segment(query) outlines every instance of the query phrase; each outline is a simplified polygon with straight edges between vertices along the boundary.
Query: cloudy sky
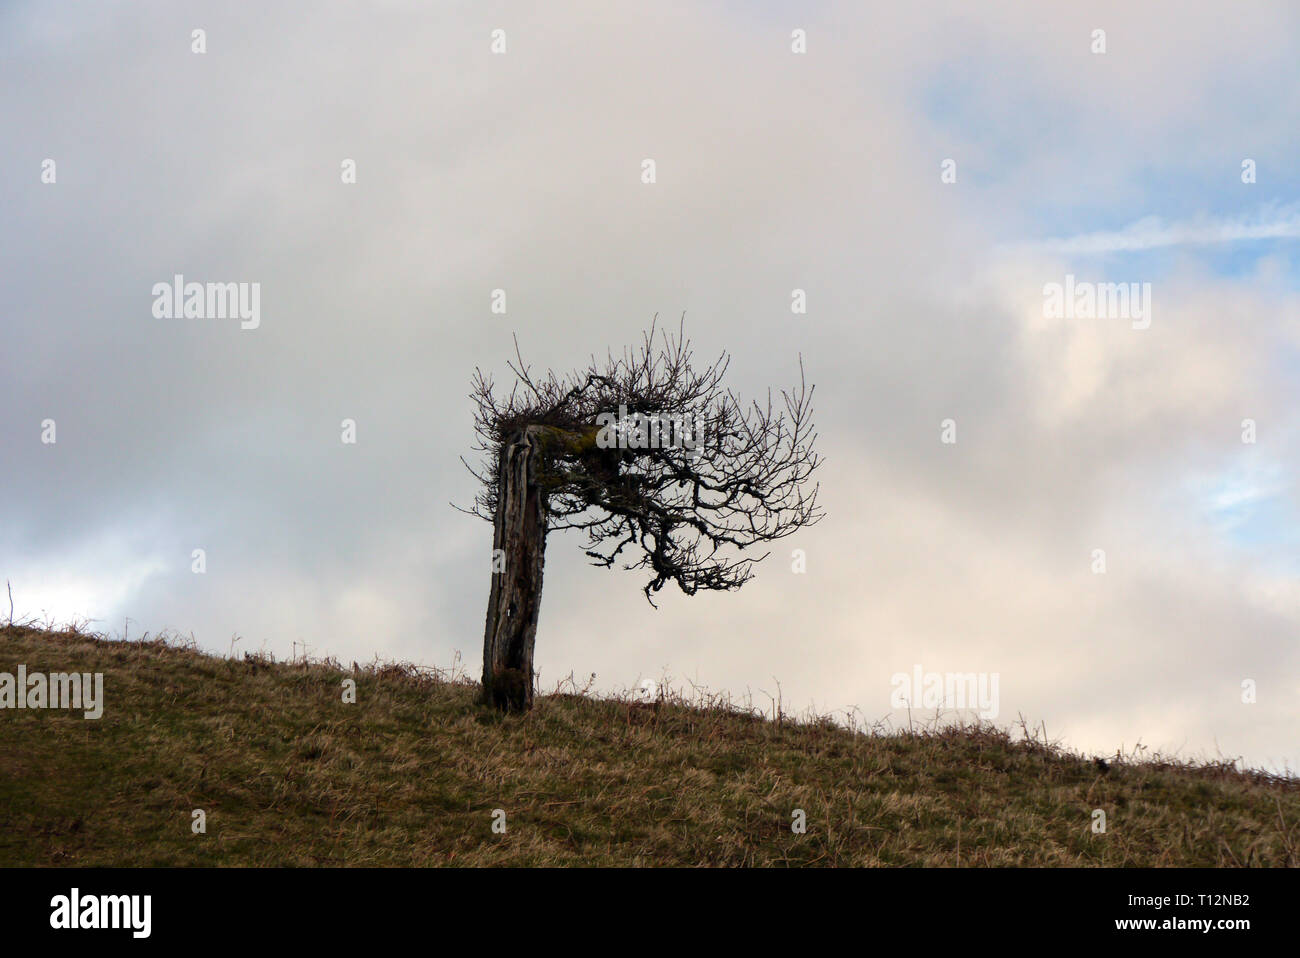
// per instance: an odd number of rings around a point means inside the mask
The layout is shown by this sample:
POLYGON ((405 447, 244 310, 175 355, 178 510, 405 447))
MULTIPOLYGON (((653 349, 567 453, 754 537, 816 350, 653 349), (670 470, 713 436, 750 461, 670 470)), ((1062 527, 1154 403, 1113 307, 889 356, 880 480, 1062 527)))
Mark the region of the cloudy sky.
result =
POLYGON ((506 378, 514 333, 533 364, 564 370, 635 341, 654 315, 685 321, 700 356, 731 352, 731 385, 748 396, 797 381, 799 353, 815 385, 825 522, 781 543, 741 592, 645 603, 640 574, 587 567, 576 533, 551 537, 536 655, 544 688, 571 673, 609 691, 666 676, 765 704, 778 685, 786 706, 907 722, 890 702, 896 672, 998 674, 1000 723, 1024 717, 1074 748, 1104 755, 1139 744, 1189 757, 1240 757, 1253 766, 1300 768, 1300 481, 1300 82, 1300 14, 1293 2, 1090 4, 1088 11, 1019 2, 867 4, 709 3, 187 3, 5 4, 0 10, 0 253, 1 574, 12 583, 16 614, 87 617, 109 632, 177 629, 213 651, 310 647, 312 654, 478 666, 490 572, 491 527, 450 507, 473 501, 470 378, 476 366, 506 378), (156 317, 153 286, 185 280, 260 284, 260 320, 156 317), (1073 282, 1150 284, 1148 328, 1122 317, 1051 316, 1043 288, 1073 282), (805 550, 807 573, 792 572, 791 550, 805 550), (506 313, 492 312, 492 290, 506 290, 506 313), (356 421, 356 443, 341 441, 342 420, 356 421))

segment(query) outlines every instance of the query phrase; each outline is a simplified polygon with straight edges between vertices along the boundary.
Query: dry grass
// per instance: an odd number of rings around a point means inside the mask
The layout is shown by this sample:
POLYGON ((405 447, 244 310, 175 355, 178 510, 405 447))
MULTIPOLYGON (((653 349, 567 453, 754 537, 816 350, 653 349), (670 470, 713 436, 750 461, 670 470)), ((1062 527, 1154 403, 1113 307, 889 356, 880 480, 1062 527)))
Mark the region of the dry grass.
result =
POLYGON ((106 709, 99 722, 52 710, 0 711, 0 865, 348 865, 352 866, 501 865, 1177 866, 1296 865, 1300 859, 1300 782, 1221 765, 1118 758, 1107 768, 1041 740, 985 725, 861 735, 827 720, 771 720, 718 701, 648 705, 569 693, 541 696, 531 714, 504 718, 476 703, 477 686, 463 678, 398 664, 345 668, 336 662, 276 663, 253 654, 230 659, 202 654, 181 640, 113 641, 76 629, 57 631, 19 625, 0 627, 0 670, 104 672, 106 709), (192 810, 206 810, 207 834, 191 834, 192 810), (1092 834, 1092 812, 1100 807, 1107 815, 1107 833, 1092 834), (358 704, 342 702, 343 679, 356 679, 358 704), (792 810, 806 811, 807 834, 791 833, 792 810), (493 809, 506 812, 506 834, 491 831, 493 809))

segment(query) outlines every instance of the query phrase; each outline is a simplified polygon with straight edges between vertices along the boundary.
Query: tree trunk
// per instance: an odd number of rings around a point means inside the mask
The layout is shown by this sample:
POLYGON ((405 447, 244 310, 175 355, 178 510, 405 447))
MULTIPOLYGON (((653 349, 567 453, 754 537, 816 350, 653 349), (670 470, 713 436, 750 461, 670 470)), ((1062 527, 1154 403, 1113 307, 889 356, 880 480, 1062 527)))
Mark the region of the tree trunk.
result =
POLYGON ((526 427, 504 444, 500 452, 498 497, 494 522, 493 574, 485 628, 482 686, 484 700, 503 711, 525 711, 533 705, 533 654, 543 581, 543 568, 547 523, 546 496, 537 482, 541 455, 541 438, 536 427, 526 427))

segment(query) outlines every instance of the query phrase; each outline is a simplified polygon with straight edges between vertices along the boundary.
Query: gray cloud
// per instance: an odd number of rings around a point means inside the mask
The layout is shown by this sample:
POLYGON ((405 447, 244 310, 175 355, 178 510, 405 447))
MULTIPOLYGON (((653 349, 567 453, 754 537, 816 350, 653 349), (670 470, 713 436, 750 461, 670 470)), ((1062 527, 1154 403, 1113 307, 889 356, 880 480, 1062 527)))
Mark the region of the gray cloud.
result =
POLYGON ((460 649, 474 669, 487 593, 490 529, 447 505, 471 501, 469 376, 477 365, 503 376, 516 333, 530 362, 565 369, 636 340, 653 315, 686 325, 702 356, 730 349, 735 388, 752 395, 793 382, 800 352, 817 389, 828 520, 779 548, 742 592, 645 606, 636 576, 585 567, 576 539, 552 538, 537 651, 544 682, 595 671, 600 688, 629 686, 662 670, 737 694, 782 691, 786 704, 889 714, 889 676, 912 668, 1001 672, 1003 719, 1021 712, 1078 747, 1104 751, 1135 742, 1297 764, 1289 721, 1297 687, 1295 587, 1279 547, 1230 540, 1204 516, 1202 489, 1252 457, 1272 467, 1281 496, 1296 505, 1293 389, 1276 356, 1297 346, 1297 297, 1269 268, 1229 279, 1189 257, 1158 282, 1154 325, 1042 319, 1041 286, 1075 269, 1076 246, 1006 252, 1008 241, 1045 234, 1036 217, 1088 197, 1133 224, 1149 212, 1135 167, 1148 155, 1195 176, 1211 161, 1196 151, 1213 129, 1225 169, 1286 145, 1295 90, 1274 91, 1294 13, 1275 3, 1232 22, 1177 5, 1028 14, 1021 4, 911 6, 869 15, 850 4, 810 16, 671 2, 647 14, 579 3, 565 10, 379 8, 162 4, 85 12, 18 4, 5 9, 1 77, 12 147, 0 157, 5 267, 0 563, 21 605, 182 631, 223 652, 234 634, 284 653, 295 640, 343 658, 400 657, 444 665, 460 649), (241 332, 236 321, 154 319, 150 288, 179 272, 193 280, 262 283, 262 327, 241 332), (1086 53, 1094 18, 1107 27, 1111 50, 1101 62, 1086 53), (793 27, 809 29, 809 54, 788 53, 793 27), (1257 447, 1239 443, 1242 418, 1261 423, 1257 447), (1260 704, 1239 704, 1243 678, 1260 681, 1260 704), (938 182, 942 158, 959 159, 958 185, 938 182), (491 56, 489 30, 506 29, 510 52, 491 56), (791 289, 807 289, 809 314, 790 313, 791 289), (791 574, 789 548, 807 551, 808 574, 791 574), (44 157, 58 161, 56 186, 37 179, 44 157), (957 445, 939 443, 940 421, 957 420, 957 445), (44 418, 58 421, 58 444, 38 442, 44 418), (208 53, 190 53, 192 28, 207 29, 208 53), (208 551, 207 575, 189 572, 193 548, 208 551), (357 445, 339 442, 341 419, 357 421, 357 445), (1107 575, 1090 573, 1092 549, 1107 549, 1107 575), (507 290, 507 315, 489 312, 492 289, 507 290), (342 159, 357 160, 358 183, 340 183, 342 159), (659 167, 654 187, 637 179, 647 156, 659 167))

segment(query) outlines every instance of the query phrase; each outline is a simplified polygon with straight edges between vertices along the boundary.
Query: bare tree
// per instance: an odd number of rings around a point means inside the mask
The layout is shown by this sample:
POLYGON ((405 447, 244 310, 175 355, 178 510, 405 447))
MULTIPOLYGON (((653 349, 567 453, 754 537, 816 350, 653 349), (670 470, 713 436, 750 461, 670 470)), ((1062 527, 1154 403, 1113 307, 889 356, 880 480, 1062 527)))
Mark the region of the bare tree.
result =
POLYGON ((721 385, 730 360, 725 352, 711 365, 695 370, 690 341, 663 333, 657 350, 653 323, 640 347, 568 375, 535 377, 518 352, 509 367, 516 379, 507 398, 497 400, 492 381, 476 369, 471 397, 476 403, 475 428, 485 461, 478 471, 466 464, 483 485, 470 512, 494 523, 493 571, 484 637, 483 696, 501 710, 526 710, 533 702, 533 653, 542 587, 546 536, 553 531, 575 528, 587 534, 586 553, 598 566, 648 570, 647 600, 671 581, 689 596, 703 590, 736 590, 753 576, 752 566, 768 554, 752 556, 746 550, 784 537, 821 519, 816 488, 805 485, 819 463, 811 420, 813 388, 805 385, 801 358, 799 389, 781 393, 784 408, 774 408, 770 391, 765 404, 743 402, 721 385))

